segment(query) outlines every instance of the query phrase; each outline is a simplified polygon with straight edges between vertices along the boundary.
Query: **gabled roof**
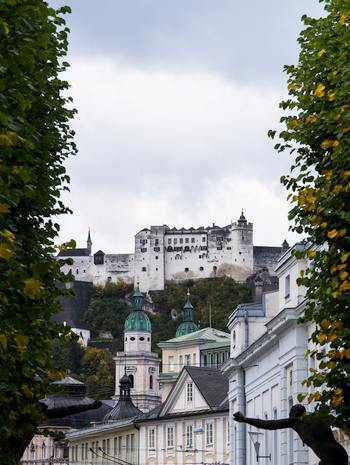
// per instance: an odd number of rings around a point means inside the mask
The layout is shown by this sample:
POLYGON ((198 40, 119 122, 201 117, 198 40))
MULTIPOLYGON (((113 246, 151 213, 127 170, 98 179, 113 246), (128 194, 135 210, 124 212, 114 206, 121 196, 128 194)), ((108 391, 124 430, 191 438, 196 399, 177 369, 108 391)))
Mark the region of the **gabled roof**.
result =
POLYGON ((74 257, 74 256, 78 257, 85 256, 89 256, 89 250, 86 248, 71 248, 67 249, 61 250, 60 251, 58 254, 59 257, 74 257))
POLYGON ((166 341, 160 342, 159 346, 168 343, 194 342, 219 342, 227 340, 230 341, 230 334, 217 329, 208 327, 209 328, 204 328, 194 332, 181 336, 170 339, 166 341))
POLYGON ((205 412, 210 412, 223 411, 228 409, 227 396, 229 386, 228 379, 218 368, 213 368, 186 366, 182 370, 178 378, 172 388, 159 413, 158 418, 166 418, 190 415, 191 414, 199 414, 205 412), (177 402, 186 386, 188 379, 192 380, 205 402, 207 406, 200 409, 193 410, 191 413, 186 409, 174 412, 170 411, 177 402))
POLYGON ((200 367, 186 366, 184 369, 186 370, 211 409, 219 408, 223 402, 227 397, 229 385, 228 380, 219 369, 200 367))

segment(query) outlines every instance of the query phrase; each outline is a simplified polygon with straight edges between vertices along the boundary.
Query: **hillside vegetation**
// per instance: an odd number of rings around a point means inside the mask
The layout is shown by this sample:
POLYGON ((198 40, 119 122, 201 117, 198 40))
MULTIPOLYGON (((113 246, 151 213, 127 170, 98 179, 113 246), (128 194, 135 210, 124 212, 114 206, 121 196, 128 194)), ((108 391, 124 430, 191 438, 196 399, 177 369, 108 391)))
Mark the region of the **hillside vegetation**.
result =
MULTIPOLYGON (((199 328, 209 327, 210 323, 210 308, 211 310, 211 326, 227 332, 226 326, 229 316, 238 304, 252 300, 252 285, 247 283, 237 283, 228 277, 220 277, 182 283, 170 282, 166 284, 164 291, 150 292, 150 298, 145 298, 145 309, 148 313, 152 324, 152 350, 161 353, 156 343, 175 337, 176 330, 181 321, 182 315, 182 309, 186 301, 188 288, 190 292, 190 298, 194 308, 194 319, 199 328)), ((77 343, 67 342, 63 348, 61 344, 53 346, 53 358, 60 364, 64 363, 71 375, 86 383, 89 396, 99 399, 109 397, 114 393, 114 364, 112 354, 107 350, 90 347, 84 348, 77 343)), ((124 321, 132 309, 132 300, 133 286, 120 281, 116 284, 110 282, 104 287, 95 287, 94 295, 87 310, 84 315, 84 319, 91 331, 93 339, 99 339, 102 333, 109 333, 118 340, 120 349, 123 350, 123 339, 124 321)))

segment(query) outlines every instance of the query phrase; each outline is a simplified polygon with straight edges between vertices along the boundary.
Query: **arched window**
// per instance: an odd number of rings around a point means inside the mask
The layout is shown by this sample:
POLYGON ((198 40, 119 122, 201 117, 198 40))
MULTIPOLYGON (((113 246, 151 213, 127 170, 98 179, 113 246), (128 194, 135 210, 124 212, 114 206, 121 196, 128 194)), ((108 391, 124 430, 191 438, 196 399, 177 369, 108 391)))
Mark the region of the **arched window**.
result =
POLYGON ((152 390, 153 390, 153 377, 154 376, 150 375, 149 380, 149 389, 152 390))
POLYGON ((45 443, 42 444, 41 455, 41 459, 44 460, 46 459, 46 447, 45 443))
POLYGON ((131 382, 131 388, 134 388, 134 376, 132 374, 128 375, 128 376, 131 382))
POLYGON ((35 454, 35 447, 33 443, 30 448, 30 460, 33 461, 36 459, 35 454))

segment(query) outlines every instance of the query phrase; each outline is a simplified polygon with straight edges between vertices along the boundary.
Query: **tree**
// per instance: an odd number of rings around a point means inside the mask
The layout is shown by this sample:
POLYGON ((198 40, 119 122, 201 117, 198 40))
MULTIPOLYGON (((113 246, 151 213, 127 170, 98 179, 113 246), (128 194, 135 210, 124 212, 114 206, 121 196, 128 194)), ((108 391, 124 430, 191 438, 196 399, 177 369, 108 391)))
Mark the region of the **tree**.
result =
POLYGON ((63 163, 69 154, 74 154, 76 150, 68 124, 75 111, 67 108, 71 98, 62 95, 69 85, 58 76, 69 65, 62 61, 67 49, 67 31, 62 15, 70 9, 65 8, 55 11, 42 0, 3 0, 0 4, 0 169, 0 309, 1 316, 0 345, 0 454, 2 465, 12 465, 18 462, 37 425, 44 419, 43 411, 38 401, 48 392, 50 382, 61 374, 52 366, 49 349, 53 338, 68 331, 49 320, 59 308, 57 297, 61 291, 56 287, 56 283, 65 279, 60 270, 61 262, 56 261, 53 256, 56 252, 53 243, 60 227, 51 219, 68 211, 60 199, 61 190, 66 189, 69 181, 63 163))
POLYGON ((84 315, 84 321, 88 324, 94 338, 98 337, 100 331, 110 331, 113 336, 119 339, 120 344, 123 344, 123 334, 124 322, 130 311, 131 303, 126 300, 132 290, 132 286, 121 281, 116 284, 112 283, 108 283, 103 287, 96 287, 94 295, 87 310, 84 315))
POLYGON ((115 385, 114 381, 115 367, 112 355, 108 350, 87 347, 82 358, 79 379, 86 383, 88 395, 95 399, 106 399, 111 397, 115 391, 114 389, 115 385))
MULTIPOLYGON (((280 152, 287 151, 296 156, 289 175, 282 177, 282 183, 292 192, 288 195, 294 205, 288 216, 293 222, 292 230, 305 234, 308 242, 314 245, 298 255, 312 260, 312 264, 304 275, 299 278, 299 284, 306 286, 308 302, 303 321, 315 322, 315 329, 311 338, 315 348, 310 354, 319 360, 319 368, 312 371, 306 385, 315 387, 315 391, 308 396, 308 402, 316 401, 316 410, 324 414, 331 414, 333 421, 349 433, 350 415, 350 269, 350 105, 349 101, 350 89, 350 0, 324 0, 325 16, 317 19, 304 16, 302 19, 306 27, 299 36, 300 52, 298 66, 287 66, 289 98, 280 104, 281 108, 288 110, 288 114, 280 119, 285 128, 279 133, 280 139, 275 148, 280 152)), ((276 131, 270 131, 270 136, 274 136, 276 131)))

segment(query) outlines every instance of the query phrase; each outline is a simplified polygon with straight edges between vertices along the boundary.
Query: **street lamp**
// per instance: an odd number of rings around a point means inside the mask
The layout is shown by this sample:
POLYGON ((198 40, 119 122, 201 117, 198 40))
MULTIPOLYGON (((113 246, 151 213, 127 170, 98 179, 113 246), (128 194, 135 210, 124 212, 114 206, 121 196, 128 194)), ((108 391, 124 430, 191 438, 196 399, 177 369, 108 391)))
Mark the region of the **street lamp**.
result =
POLYGON ((257 463, 259 460, 259 458, 268 458, 271 462, 271 453, 268 455, 264 455, 266 456, 259 455, 260 446, 261 444, 259 440, 259 436, 260 438, 263 434, 264 433, 249 431, 248 433, 251 440, 254 446, 255 451, 257 459, 257 463))

